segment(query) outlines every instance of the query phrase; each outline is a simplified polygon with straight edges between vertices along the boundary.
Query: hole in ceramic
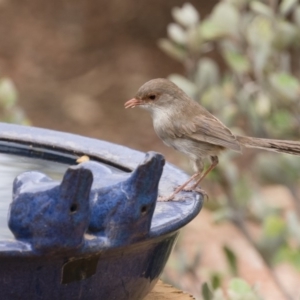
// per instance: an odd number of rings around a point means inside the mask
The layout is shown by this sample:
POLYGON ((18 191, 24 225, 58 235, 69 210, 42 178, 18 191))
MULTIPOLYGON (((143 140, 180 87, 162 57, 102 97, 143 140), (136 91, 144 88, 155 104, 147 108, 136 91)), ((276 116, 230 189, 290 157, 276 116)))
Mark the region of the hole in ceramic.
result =
POLYGON ((71 214, 76 213, 76 212, 78 209, 78 207, 76 203, 72 204, 70 208, 70 212, 71 214))
POLYGON ((145 215, 147 213, 148 209, 147 205, 143 205, 141 208, 141 210, 140 210, 142 215, 145 215))

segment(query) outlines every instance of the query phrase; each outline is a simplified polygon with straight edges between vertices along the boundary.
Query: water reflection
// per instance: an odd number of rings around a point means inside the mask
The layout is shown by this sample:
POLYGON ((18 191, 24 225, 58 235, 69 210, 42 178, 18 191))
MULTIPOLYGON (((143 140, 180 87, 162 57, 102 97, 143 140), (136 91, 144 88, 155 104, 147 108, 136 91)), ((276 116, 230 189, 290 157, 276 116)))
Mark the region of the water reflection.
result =
POLYGON ((63 164, 55 162, 38 159, 31 158, 12 155, 2 154, 0 153, 0 219, 0 239, 13 238, 13 234, 10 231, 7 225, 7 219, 10 202, 12 201, 12 185, 15 178, 17 176, 21 173, 32 170, 41 172, 46 174, 50 177, 55 180, 61 180, 65 172, 68 167, 68 165, 63 164))

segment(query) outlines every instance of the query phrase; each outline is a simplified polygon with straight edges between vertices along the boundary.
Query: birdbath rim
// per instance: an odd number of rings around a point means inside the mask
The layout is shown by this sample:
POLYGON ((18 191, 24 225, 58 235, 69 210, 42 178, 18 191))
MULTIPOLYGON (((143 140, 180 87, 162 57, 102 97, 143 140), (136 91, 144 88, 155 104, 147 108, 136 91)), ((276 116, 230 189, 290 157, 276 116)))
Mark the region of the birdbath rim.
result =
MULTIPOLYGON (((95 139, 73 134, 52 130, 5 123, 0 123, 0 153, 3 153, 42 159, 59 162, 69 165, 75 164, 78 157, 86 155, 92 160, 118 169, 123 172, 130 172, 135 169, 140 162, 144 159, 145 153, 105 141, 95 139)), ((150 233, 147 240, 160 237, 171 233, 177 231, 188 223, 200 212, 203 202, 203 196, 194 192, 185 192, 178 201, 158 202, 153 216, 150 233)), ((161 190, 164 194, 168 194, 178 185, 187 179, 188 175, 170 163, 166 163, 160 182, 161 190)), ((2 241, 0 243, 0 256, 9 254, 23 256, 32 255, 32 250, 28 244, 16 240, 2 241)), ((83 253, 106 249, 104 244, 94 239, 87 239, 86 246, 81 249, 83 253)))

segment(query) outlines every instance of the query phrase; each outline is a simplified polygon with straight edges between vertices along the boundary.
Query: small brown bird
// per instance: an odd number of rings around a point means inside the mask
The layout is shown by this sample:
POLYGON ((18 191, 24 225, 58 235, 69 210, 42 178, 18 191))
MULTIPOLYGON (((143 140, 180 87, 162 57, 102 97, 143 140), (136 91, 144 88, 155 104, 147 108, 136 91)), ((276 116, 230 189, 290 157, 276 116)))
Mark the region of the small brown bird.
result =
POLYGON ((195 173, 190 179, 176 189, 168 198, 170 200, 179 192, 183 190, 195 190, 206 194, 203 190, 197 189, 198 185, 205 177, 218 163, 218 156, 223 150, 230 149, 236 151, 241 152, 241 146, 249 148, 258 148, 270 151, 281 152, 296 155, 300 155, 300 142, 293 141, 266 139, 234 135, 225 125, 199 104, 187 96, 182 90, 169 80, 160 78, 148 81, 140 87, 135 97, 125 103, 125 108, 132 108, 138 106, 149 111, 152 117, 155 131, 165 144, 187 155, 194 165, 195 173), (209 158, 211 162, 210 167, 203 173, 205 158, 209 158), (196 180, 190 188, 185 188, 192 180, 196 180))

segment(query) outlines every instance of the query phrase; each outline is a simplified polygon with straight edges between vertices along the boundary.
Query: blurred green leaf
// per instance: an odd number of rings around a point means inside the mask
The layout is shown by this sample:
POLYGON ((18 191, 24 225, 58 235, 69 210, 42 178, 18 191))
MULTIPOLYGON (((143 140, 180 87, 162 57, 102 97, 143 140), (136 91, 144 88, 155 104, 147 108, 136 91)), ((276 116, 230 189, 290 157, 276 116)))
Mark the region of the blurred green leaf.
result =
POLYGON ((224 53, 228 52, 239 53, 240 55, 241 51, 239 44, 233 39, 225 38, 220 41, 219 40, 220 47, 221 45, 220 50, 222 56, 223 54, 224 53))
POLYGON ((271 104, 272 106, 271 99, 263 92, 259 92, 261 93, 258 93, 254 100, 255 110, 259 116, 264 117, 269 116, 269 115, 271 111, 271 104))
POLYGON ((186 52, 183 48, 176 45, 169 40, 167 39, 159 39, 158 44, 158 45, 160 48, 162 50, 171 57, 176 60, 180 62, 183 62, 186 57, 186 52))
POLYGON ((215 273, 211 275, 211 284, 213 289, 215 290, 221 287, 222 280, 222 276, 218 273, 215 273))
POLYGON ((189 95, 191 98, 195 98, 195 97, 197 93, 197 88, 195 84, 183 76, 176 74, 172 74, 168 76, 169 80, 170 80, 180 87, 181 89, 185 91, 185 93, 189 95))
POLYGON ((269 132, 277 136, 282 136, 291 131, 292 125, 292 118, 289 111, 285 109, 281 108, 280 110, 276 110, 270 114, 269 118, 269 122, 266 124, 266 128, 268 128, 269 132))
POLYGON ((167 30, 169 38, 175 42, 176 43, 184 45, 186 43, 187 39, 186 33, 184 29, 177 24, 176 23, 172 23, 168 25, 167 30))
POLYGON ((237 35, 239 27, 239 24, 240 16, 239 12, 235 6, 227 2, 221 1, 214 8, 210 16, 209 20, 215 25, 219 28, 219 30, 225 34, 237 35))
POLYGON ((261 78, 262 74, 263 73, 265 69, 267 69, 269 61, 271 57, 272 51, 269 45, 264 45, 264 46, 253 53, 253 65, 254 73, 257 75, 261 75, 259 76, 261 77, 257 76, 257 79, 261 78))
POLYGON ((213 300, 213 294, 209 287, 207 283, 203 283, 205 284, 202 284, 202 296, 204 300, 213 300))
POLYGON ((233 71, 238 73, 241 74, 246 73, 250 71, 250 64, 246 56, 239 53, 236 53, 227 51, 227 52, 224 53, 224 56, 225 60, 229 66, 233 71))
POLYGON ((279 5, 279 10, 281 14, 285 16, 286 15, 292 11, 295 6, 298 2, 300 0, 283 0, 279 5))
POLYGON ((219 69, 217 65, 212 59, 207 58, 203 58, 201 59, 200 59, 197 65, 197 68, 195 76, 195 82, 197 86, 199 91, 201 92, 210 87, 219 83, 219 79, 220 75, 219 69))
MULTIPOLYGON (((300 221, 299 216, 298 216, 296 211, 294 210, 292 210, 287 212, 287 225, 289 234, 296 243, 295 243, 297 248, 299 249, 300 247, 300 230, 299 232, 300 225, 300 221)), ((296 201, 298 200, 297 198, 296 201)))
POLYGON ((283 262, 287 262, 289 263, 295 268, 299 271, 300 271, 300 254, 299 249, 293 249, 287 246, 283 246, 285 247, 281 247, 274 259, 274 262, 277 264, 283 262))
POLYGON ((17 92, 15 87, 13 83, 10 79, 6 78, 2 78, 0 81, 0 104, 6 108, 8 108, 16 104, 17 98, 17 92))
POLYGON ((300 91, 300 84, 297 78, 293 76, 290 74, 283 72, 279 72, 281 73, 274 73, 269 76, 269 81, 272 87, 275 92, 279 93, 279 96, 281 96, 287 99, 292 100, 297 100, 299 99, 300 91))
POLYGON ((175 7, 172 10, 172 15, 175 20, 180 24, 184 26, 188 27, 196 25, 199 21, 200 20, 200 16, 198 12, 192 4, 188 3, 184 3, 182 7, 183 8, 175 7))
POLYGON ((273 26, 272 25, 272 21, 268 18, 264 16, 256 16, 249 25, 247 29, 247 39, 250 44, 257 47, 265 47, 266 45, 270 45, 273 40, 275 35, 273 26))
POLYGON ((232 275, 236 276, 238 274, 237 263, 237 258, 235 254, 228 246, 224 245, 223 248, 224 253, 229 267, 232 275))
POLYGON ((236 176, 239 180, 236 181, 234 186, 233 189, 235 195, 238 200, 238 202, 241 206, 245 206, 248 202, 252 195, 252 192, 250 188, 249 190, 249 183, 250 181, 246 173, 241 176, 241 174, 239 178, 237 174, 236 176))
POLYGON ((237 88, 236 83, 233 77, 225 77, 224 79, 223 77, 222 88, 223 92, 226 98, 232 100, 232 104, 234 104, 236 108, 236 102, 235 104, 234 101, 236 94, 236 90, 237 88))
POLYGON ((294 25, 289 22, 281 20, 280 19, 277 23, 277 34, 274 40, 274 44, 278 49, 278 47, 281 49, 285 49, 294 43, 296 38, 297 38, 298 30, 294 25))
POLYGON ((203 45, 202 45, 204 41, 199 30, 199 28, 195 27, 189 27, 186 33, 186 47, 188 47, 192 53, 197 53, 203 49, 203 45))
POLYGON ((227 35, 231 35, 236 36, 238 33, 239 25, 238 27, 239 21, 239 13, 235 6, 229 3, 225 2, 219 2, 214 8, 209 18, 205 19, 200 26, 200 32, 204 39, 209 40, 214 40, 227 35))
POLYGON ((300 5, 296 5, 298 6, 294 9, 293 14, 293 19, 297 26, 300 27, 300 5))
POLYGON ((239 294, 245 294, 251 292, 252 292, 252 290, 248 283, 242 279, 238 278, 233 278, 230 282, 229 284, 229 288, 233 291, 239 294))
POLYGON ((268 17, 273 17, 273 12, 270 7, 260 1, 251 1, 250 4, 250 8, 255 12, 259 14, 261 14, 268 17))
POLYGON ((200 100, 202 105, 203 105, 208 109, 212 111, 221 106, 224 101, 226 101, 225 98, 223 91, 221 87, 217 85, 213 85, 213 86, 207 88, 202 95, 200 100))
POLYGON ((236 300, 259 300, 261 299, 257 293, 251 288, 247 282, 242 279, 238 278, 235 278, 230 281, 228 290, 227 292, 229 299, 236 300))
POLYGON ((254 74, 261 74, 264 69, 266 69, 267 65, 272 53, 272 44, 274 40, 275 35, 271 20, 264 16, 259 15, 254 18, 249 25, 246 30, 246 37, 249 44, 251 48, 252 59, 254 71, 254 74))
POLYGON ((286 226, 285 222, 282 217, 273 214, 266 217, 263 224, 263 232, 265 237, 268 238, 276 238, 279 236, 283 235, 286 230, 286 226))
POLYGON ((225 34, 224 30, 221 29, 219 25, 208 19, 209 20, 204 20, 201 24, 199 28, 200 33, 203 38, 203 39, 208 40, 208 41, 217 39, 224 36, 225 34))

